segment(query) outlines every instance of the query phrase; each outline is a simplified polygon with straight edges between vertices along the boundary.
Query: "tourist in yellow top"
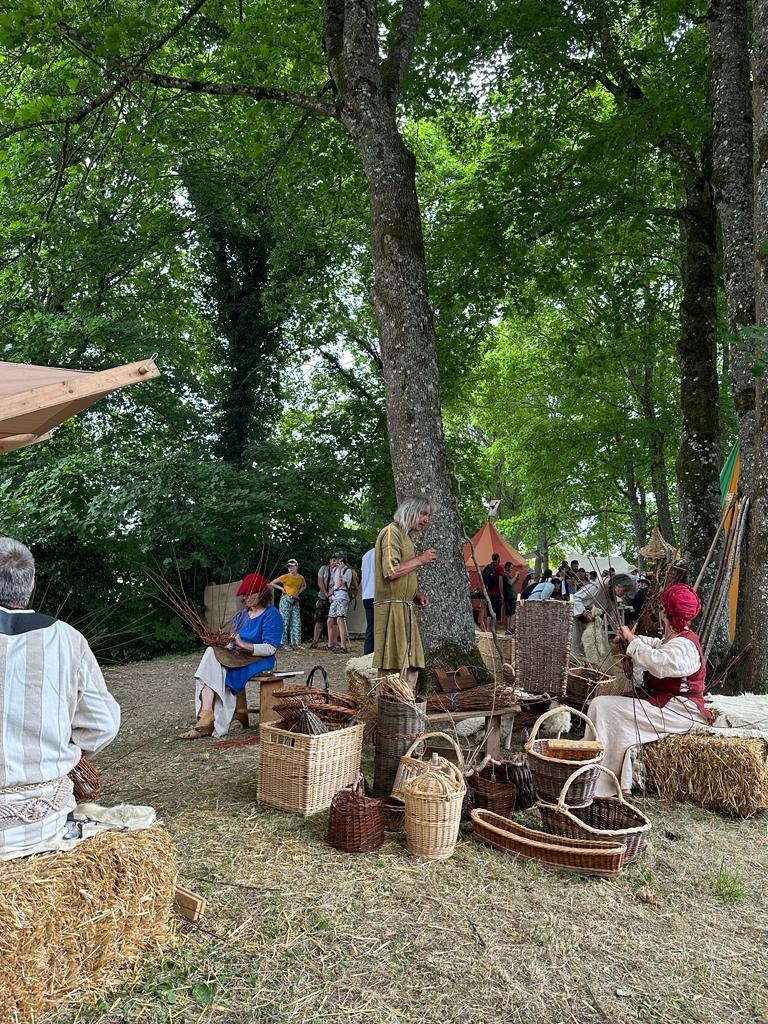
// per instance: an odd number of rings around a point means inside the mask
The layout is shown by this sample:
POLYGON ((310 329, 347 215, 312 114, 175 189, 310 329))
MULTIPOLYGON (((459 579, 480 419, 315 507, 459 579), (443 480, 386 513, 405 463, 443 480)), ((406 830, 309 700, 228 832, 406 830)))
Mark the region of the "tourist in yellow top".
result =
POLYGON ((298 571, 298 563, 294 558, 287 561, 288 572, 271 581, 270 586, 283 592, 279 603, 279 610, 284 622, 282 642, 281 646, 286 649, 301 649, 301 623, 299 597, 306 588, 306 580, 298 571))

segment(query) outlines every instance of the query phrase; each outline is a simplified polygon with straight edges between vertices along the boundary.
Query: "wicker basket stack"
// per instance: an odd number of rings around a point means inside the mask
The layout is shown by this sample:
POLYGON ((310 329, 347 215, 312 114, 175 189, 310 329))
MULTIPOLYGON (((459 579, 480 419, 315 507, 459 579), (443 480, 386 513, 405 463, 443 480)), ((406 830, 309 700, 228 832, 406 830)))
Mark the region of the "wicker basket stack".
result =
POLYGON ((391 793, 401 756, 408 750, 414 740, 423 731, 426 719, 426 701, 421 701, 411 704, 379 696, 377 703, 377 724, 375 740, 375 752, 373 796, 387 798, 391 793))

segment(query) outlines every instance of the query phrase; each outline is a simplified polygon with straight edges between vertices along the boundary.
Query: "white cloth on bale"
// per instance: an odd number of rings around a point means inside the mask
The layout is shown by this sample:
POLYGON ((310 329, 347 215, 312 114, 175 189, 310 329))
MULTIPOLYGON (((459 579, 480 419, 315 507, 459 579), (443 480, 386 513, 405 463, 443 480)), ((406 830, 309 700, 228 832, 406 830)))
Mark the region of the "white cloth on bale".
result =
MULTIPOLYGON (((68 813, 76 806, 71 783, 67 776, 83 755, 91 756, 109 744, 117 734, 120 722, 120 708, 107 689, 102 672, 84 636, 67 624, 54 619, 48 626, 10 635, 0 632, 0 861, 56 847, 65 830, 68 813)), ((32 615, 32 610, 5 609, 11 615, 32 615)))
MULTIPOLYGON (((592 700, 587 711, 605 748, 602 764, 613 772, 619 779, 622 790, 629 792, 632 787, 631 751, 642 744, 655 741, 666 735, 687 733, 695 726, 708 724, 695 702, 681 696, 673 696, 664 707, 659 707, 643 699, 619 696, 601 696, 592 700)), ((650 672, 658 678, 683 678, 695 672, 700 667, 700 657, 694 644, 681 636, 663 640, 641 636, 631 641, 626 650, 634 664, 650 672)), ((614 795, 612 783, 604 773, 599 774, 596 796, 614 795)))

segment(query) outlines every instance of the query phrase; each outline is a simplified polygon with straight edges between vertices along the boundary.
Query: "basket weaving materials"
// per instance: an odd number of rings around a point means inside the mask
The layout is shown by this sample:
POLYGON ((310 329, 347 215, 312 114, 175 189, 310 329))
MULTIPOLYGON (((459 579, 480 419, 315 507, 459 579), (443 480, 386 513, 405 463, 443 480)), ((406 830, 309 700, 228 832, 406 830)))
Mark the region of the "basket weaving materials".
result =
POLYGON ((513 687, 499 685, 485 685, 468 690, 451 693, 432 693, 427 696, 427 711, 466 711, 489 712, 511 706, 516 703, 515 694, 513 687))
POLYGON ((356 703, 358 707, 358 715, 361 721, 376 721, 376 685, 379 669, 372 666, 373 654, 361 657, 349 659, 346 664, 346 678, 349 695, 356 703))
POLYGON ((504 682, 502 667, 504 663, 514 664, 515 654, 515 637, 506 635, 497 635, 495 644, 493 633, 489 631, 476 631, 475 636, 477 646, 484 664, 492 675, 496 683, 504 682), (502 654, 501 660, 496 645, 498 644, 502 654))
POLYGON ((565 797, 574 780, 589 767, 577 769, 564 786, 557 804, 553 805, 538 801, 537 806, 545 829, 551 833, 576 839, 615 841, 626 845, 625 865, 634 862, 646 848, 651 822, 642 812, 624 799, 619 781, 610 770, 600 764, 599 769, 610 777, 616 788, 617 797, 595 797, 590 806, 570 809, 566 804, 565 797))
POLYGON ((175 847, 171 836, 161 827, 131 832, 106 831, 84 841, 68 853, 53 853, 0 863, 0 984, 3 996, 0 1006, 0 1020, 20 1022, 37 1020, 40 1014, 60 1008, 68 998, 91 999, 122 981, 142 954, 165 947, 172 938, 171 916, 176 870, 175 847))
POLYGON ((308 816, 328 808, 338 790, 353 783, 360 773, 364 725, 356 725, 334 730, 318 736, 295 734, 273 724, 266 724, 261 727, 260 748, 261 754, 257 794, 258 802, 280 809, 308 816))
MULTIPOLYGON (((560 756, 552 756, 549 751, 551 741, 547 739, 537 739, 539 729, 548 718, 560 713, 561 708, 553 708, 546 712, 535 723, 525 748, 536 794, 539 799, 549 803, 557 803, 562 789, 575 769, 583 765, 591 765, 591 770, 583 773, 570 788, 567 794, 566 801, 569 806, 586 806, 593 798, 599 774, 597 766, 603 755, 602 749, 592 746, 595 741, 599 742, 594 725, 586 715, 574 708, 571 713, 583 719, 592 731, 592 739, 583 746, 585 757, 570 756, 567 760, 560 756), (593 752, 600 749, 599 753, 593 752)), ((578 740, 571 749, 571 755, 578 755, 578 740)))
POLYGON ((73 793, 76 801, 96 801, 100 794, 100 784, 99 773, 90 760, 83 756, 75 766, 68 774, 73 784, 73 793))
POLYGON ((301 712, 297 721, 291 726, 290 731, 301 734, 310 735, 322 735, 329 731, 327 725, 315 714, 305 708, 301 712))
MULTIPOLYGON (((417 747, 423 744, 426 750, 426 741, 432 738, 442 738, 452 746, 456 754, 459 767, 463 769, 463 754, 456 740, 452 736, 439 731, 421 733, 413 742, 401 757, 391 791, 391 799, 405 801, 405 789, 408 782, 415 778, 430 767, 430 762, 422 761, 419 756, 414 756, 417 747)), ((446 759, 434 753, 431 764, 436 764, 447 771, 451 763, 446 759)))
POLYGON ((458 837, 463 801, 467 790, 461 771, 453 764, 446 762, 447 768, 439 763, 435 754, 427 770, 409 781, 405 788, 405 827, 408 852, 415 856, 431 860, 441 860, 450 857, 455 848, 458 837))
POLYGON ((275 714, 279 717, 286 728, 294 727, 305 713, 309 712, 327 726, 343 726, 351 724, 357 720, 357 711, 352 709, 331 704, 317 703, 309 703, 305 705, 289 703, 285 704, 278 698, 273 703, 272 707, 275 714))
POLYGON ((331 846, 343 852, 351 853, 372 852, 383 846, 385 829, 384 820, 383 801, 365 796, 365 785, 362 774, 356 783, 339 791, 332 800, 329 818, 328 841, 331 846))
POLYGON ((548 865, 573 872, 604 877, 613 877, 619 874, 624 866, 626 847, 623 843, 579 840, 556 836, 530 829, 512 820, 482 809, 472 810, 473 833, 476 837, 499 848, 548 865))
POLYGON ((528 693, 546 693, 552 696, 558 696, 566 692, 573 621, 573 605, 571 601, 548 600, 544 601, 518 601, 516 619, 515 676, 518 688, 528 693))
POLYGON ((401 758, 416 737, 423 731, 426 720, 426 701, 420 701, 414 705, 392 700, 379 696, 377 702, 377 724, 375 741, 374 781, 373 796, 385 798, 390 795, 401 758))
POLYGON ((473 807, 489 810, 502 816, 509 816, 515 809, 517 801, 517 788, 515 782, 515 773, 506 762, 491 761, 480 770, 475 770, 467 781, 468 789, 473 791, 473 807))
POLYGON ((768 809, 768 744, 763 738, 725 737, 702 734, 688 734, 668 737, 660 741, 644 745, 642 753, 646 776, 646 785, 664 799, 687 802, 740 817, 747 817, 758 811, 768 809))

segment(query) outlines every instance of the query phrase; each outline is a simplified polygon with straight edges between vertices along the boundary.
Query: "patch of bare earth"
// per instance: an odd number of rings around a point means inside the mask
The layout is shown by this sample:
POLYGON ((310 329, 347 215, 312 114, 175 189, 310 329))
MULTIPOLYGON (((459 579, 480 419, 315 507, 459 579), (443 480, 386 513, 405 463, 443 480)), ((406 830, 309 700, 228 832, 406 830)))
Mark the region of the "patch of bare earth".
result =
MULTIPOLYGON (((259 744, 221 749, 211 740, 183 743, 173 737, 192 720, 192 678, 197 658, 173 658, 109 669, 108 681, 124 710, 120 738, 99 757, 105 802, 153 803, 178 842, 181 883, 207 896, 210 906, 200 926, 181 924, 176 948, 146 962, 140 976, 98 1004, 58 1014, 57 1023, 135 1020, 342 1024, 361 1021, 443 1024, 658 1022, 665 1024, 768 1021, 766 882, 768 851, 765 816, 746 821, 727 819, 694 807, 638 799, 655 824, 648 853, 618 881, 596 880, 554 872, 479 844, 465 833, 450 861, 428 865, 409 858, 401 836, 389 836, 379 854, 359 856, 341 855, 326 845, 327 813, 307 820, 262 808, 255 803, 259 744)), ((280 668, 307 668, 321 660, 331 671, 333 685, 343 684, 344 656, 308 651, 283 654, 280 668)))

